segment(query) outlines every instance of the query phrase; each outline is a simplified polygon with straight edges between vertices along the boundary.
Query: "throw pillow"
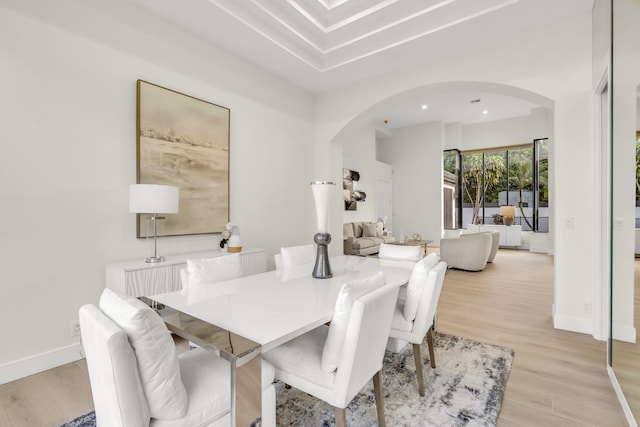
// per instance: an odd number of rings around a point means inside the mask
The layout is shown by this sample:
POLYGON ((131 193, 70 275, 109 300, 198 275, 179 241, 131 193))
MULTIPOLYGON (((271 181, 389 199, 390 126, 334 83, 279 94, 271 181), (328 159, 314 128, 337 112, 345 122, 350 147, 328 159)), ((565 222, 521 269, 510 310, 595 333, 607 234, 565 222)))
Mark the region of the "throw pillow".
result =
POLYGON ((142 302, 130 296, 117 294, 107 288, 103 291, 99 303, 100 309, 126 333, 136 356, 141 381, 149 408, 151 417, 159 419, 173 419, 181 417, 186 414, 188 403, 187 393, 181 378, 179 365, 175 345, 168 330, 159 315, 142 302))
POLYGON ((203 259, 187 259, 188 282, 189 286, 195 286, 208 283, 214 283, 239 277, 244 276, 244 270, 240 258, 240 254, 237 253, 229 255, 225 255, 213 258, 203 259))
POLYGON ((384 225, 382 221, 378 221, 377 223, 376 221, 376 236, 378 237, 382 237, 384 234, 384 225))
POLYGON ((363 229, 363 237, 376 237, 377 229, 376 224, 374 223, 365 223, 362 225, 363 229))
POLYGON ((423 259, 417 262, 414 267, 407 286, 407 291, 403 314, 405 320, 411 322, 415 319, 420 302, 430 270, 438 263, 438 258, 437 254, 433 253, 423 259))
POLYGON ((370 277, 353 282, 343 284, 338 294, 333 315, 323 350, 322 359, 322 370, 326 373, 334 372, 337 368, 352 308, 353 302, 363 295, 376 289, 384 285, 386 281, 383 271, 379 272, 370 277))

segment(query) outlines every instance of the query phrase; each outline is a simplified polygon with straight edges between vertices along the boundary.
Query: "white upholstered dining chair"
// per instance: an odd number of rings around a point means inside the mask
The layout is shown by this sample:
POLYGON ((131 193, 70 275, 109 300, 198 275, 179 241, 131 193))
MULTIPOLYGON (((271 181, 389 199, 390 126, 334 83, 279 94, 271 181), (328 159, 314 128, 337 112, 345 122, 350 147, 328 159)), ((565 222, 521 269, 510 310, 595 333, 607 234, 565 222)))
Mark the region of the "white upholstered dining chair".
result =
POLYGON ((277 272, 278 271, 290 267, 303 264, 314 263, 316 256, 316 249, 314 244, 305 245, 286 247, 281 247, 280 253, 274 255, 274 259, 277 272))
POLYGON ((246 274, 244 267, 241 262, 239 253, 203 259, 187 259, 186 263, 187 267, 180 270, 180 277, 183 291, 187 291, 190 287, 210 284, 245 276, 246 274))
POLYGON ((447 263, 438 260, 438 256, 434 253, 417 262, 414 267, 408 285, 405 299, 398 299, 396 305, 393 317, 387 345, 387 351, 398 352, 404 348, 408 343, 412 344, 417 377, 419 395, 424 396, 425 390, 422 363, 421 345, 426 336, 429 349, 429 356, 432 368, 436 368, 433 333, 437 306, 447 268, 447 263))
MULTIPOLYGON (((106 288, 100 300, 100 309, 91 303, 80 307, 79 314, 82 341, 85 353, 96 416, 97 425, 113 427, 188 427, 198 425, 217 426, 228 426, 230 422, 230 363, 211 352, 203 349, 195 349, 177 355, 173 340, 159 316, 142 302, 132 297, 117 295, 106 288)), ((275 427, 275 388, 272 383, 274 372, 272 366, 263 361, 262 370, 262 426, 275 427)))
POLYGON ((422 246, 407 246, 391 244, 382 243, 379 249, 378 258, 385 260, 402 261, 419 261, 422 257, 422 246))
POLYGON ((323 325, 267 352, 262 357, 274 365, 276 378, 296 388, 330 404, 334 409, 337 426, 346 426, 346 406, 372 377, 373 378, 379 426, 385 426, 381 375, 382 363, 393 311, 399 287, 392 285, 385 285, 384 273, 380 272, 373 276, 356 282, 343 284, 338 297, 330 326, 323 325))

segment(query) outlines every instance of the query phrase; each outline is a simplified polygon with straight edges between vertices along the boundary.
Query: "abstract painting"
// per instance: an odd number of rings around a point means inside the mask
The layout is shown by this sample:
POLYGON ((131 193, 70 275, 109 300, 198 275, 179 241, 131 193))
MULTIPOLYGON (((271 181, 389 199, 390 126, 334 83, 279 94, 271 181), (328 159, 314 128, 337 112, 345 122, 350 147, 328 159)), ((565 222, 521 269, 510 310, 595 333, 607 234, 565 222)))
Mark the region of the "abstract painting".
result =
MULTIPOLYGON (((141 80, 137 80, 137 183, 171 185, 180 188, 179 214, 165 215, 165 220, 159 222, 158 236, 166 236, 217 233, 222 231, 229 220, 229 142, 230 109, 141 80)), ((150 222, 145 215, 138 215, 137 238, 153 236, 153 230, 149 226, 150 222)))
POLYGON ((357 189, 357 184, 360 179, 360 175, 359 172, 344 168, 343 171, 343 190, 345 206, 345 210, 357 210, 357 201, 365 201, 366 197, 366 193, 364 191, 357 189))

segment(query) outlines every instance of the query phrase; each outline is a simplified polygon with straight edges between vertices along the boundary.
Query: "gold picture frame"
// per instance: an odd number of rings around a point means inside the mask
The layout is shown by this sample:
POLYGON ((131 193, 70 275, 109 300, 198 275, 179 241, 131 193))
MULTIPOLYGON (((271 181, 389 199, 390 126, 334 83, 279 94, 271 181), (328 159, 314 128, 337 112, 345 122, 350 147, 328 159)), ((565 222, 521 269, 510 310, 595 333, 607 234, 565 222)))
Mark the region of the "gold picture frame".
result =
MULTIPOLYGON (((165 216, 158 226, 158 236, 170 236, 221 233, 229 221, 229 177, 230 109, 142 80, 137 80, 136 140, 137 148, 137 183, 171 185, 180 188, 179 213, 165 216)), ((153 236, 153 230, 147 215, 138 214, 136 237, 141 238, 153 236)))

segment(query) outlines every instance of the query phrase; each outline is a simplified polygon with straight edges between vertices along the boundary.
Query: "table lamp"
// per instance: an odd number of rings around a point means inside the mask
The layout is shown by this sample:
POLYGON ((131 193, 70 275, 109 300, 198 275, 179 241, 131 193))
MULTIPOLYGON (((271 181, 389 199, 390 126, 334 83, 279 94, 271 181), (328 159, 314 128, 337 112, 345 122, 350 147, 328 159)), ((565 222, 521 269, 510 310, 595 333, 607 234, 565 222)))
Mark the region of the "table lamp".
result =
POLYGON ((179 188, 174 186, 150 184, 131 184, 129 194, 129 210, 131 213, 144 214, 150 214, 154 224, 154 256, 146 258, 146 263, 158 263, 164 261, 164 256, 157 256, 157 221, 165 218, 157 216, 160 214, 174 214, 179 212, 179 188))
POLYGON ((510 226, 513 224, 515 216, 516 210, 515 211, 515 206, 505 205, 507 206, 501 206, 500 209, 500 214, 503 218, 503 222, 505 226, 510 226))
POLYGON ((330 196, 333 189, 334 183, 322 181, 323 182, 312 182, 311 186, 314 198, 316 211, 318 232, 314 236, 314 241, 317 246, 317 252, 315 264, 312 275, 315 278, 323 279, 333 277, 332 271, 330 266, 327 246, 331 241, 331 236, 328 231, 329 205, 330 196))

